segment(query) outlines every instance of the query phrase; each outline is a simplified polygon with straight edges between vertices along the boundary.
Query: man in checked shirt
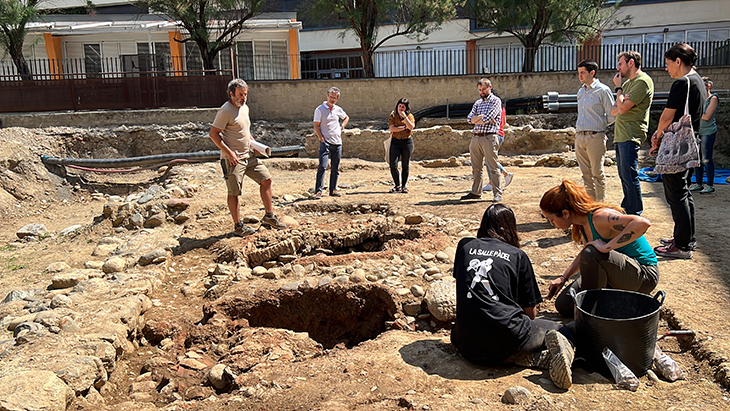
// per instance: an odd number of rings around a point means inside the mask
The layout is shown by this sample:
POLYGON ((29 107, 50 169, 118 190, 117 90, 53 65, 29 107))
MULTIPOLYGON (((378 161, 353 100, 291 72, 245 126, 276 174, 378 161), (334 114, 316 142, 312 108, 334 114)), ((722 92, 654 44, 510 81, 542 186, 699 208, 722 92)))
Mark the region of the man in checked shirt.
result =
POLYGON ((503 189, 501 172, 498 167, 498 152, 500 145, 498 137, 498 132, 500 127, 501 105, 501 99, 492 93, 492 86, 490 80, 482 77, 477 83, 479 93, 481 98, 475 102, 467 120, 474 125, 472 139, 469 147, 471 159, 473 182, 471 191, 460 199, 467 200, 480 199, 482 194, 483 180, 483 166, 485 159, 492 179, 492 188, 494 196, 494 202, 501 202, 503 189))

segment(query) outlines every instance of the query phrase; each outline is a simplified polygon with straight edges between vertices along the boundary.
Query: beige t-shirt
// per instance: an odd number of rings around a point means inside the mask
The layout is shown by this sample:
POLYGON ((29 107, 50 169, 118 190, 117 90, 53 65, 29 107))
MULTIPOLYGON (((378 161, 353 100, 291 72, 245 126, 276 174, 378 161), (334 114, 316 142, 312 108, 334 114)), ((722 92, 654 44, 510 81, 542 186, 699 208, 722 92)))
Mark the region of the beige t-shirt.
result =
MULTIPOLYGON (((250 145, 250 124, 249 109, 246 104, 238 108, 228 100, 218 111, 212 125, 222 130, 220 134, 223 141, 229 148, 235 152, 239 160, 247 159, 249 157, 250 145)), ((221 159, 227 159, 225 153, 221 150, 221 159)))

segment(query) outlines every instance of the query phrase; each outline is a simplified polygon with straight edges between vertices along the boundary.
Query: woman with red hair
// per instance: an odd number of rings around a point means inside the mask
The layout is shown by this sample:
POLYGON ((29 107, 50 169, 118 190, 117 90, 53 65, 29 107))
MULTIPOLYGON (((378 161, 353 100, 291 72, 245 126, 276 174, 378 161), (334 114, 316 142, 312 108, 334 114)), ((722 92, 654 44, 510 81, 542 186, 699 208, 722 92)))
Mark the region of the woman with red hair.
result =
POLYGON ((547 191, 540 200, 540 208, 544 217, 556 228, 564 230, 572 227, 572 240, 585 246, 563 274, 550 283, 548 298, 552 298, 575 274, 580 273, 580 278, 576 280, 558 296, 555 303, 556 309, 562 316, 573 317, 574 304, 569 292, 570 287, 578 292, 589 289, 611 288, 649 293, 656 287, 659 277, 656 254, 643 235, 651 225, 648 219, 635 215, 625 214, 619 207, 594 201, 581 186, 570 180, 564 180, 561 184, 547 191))

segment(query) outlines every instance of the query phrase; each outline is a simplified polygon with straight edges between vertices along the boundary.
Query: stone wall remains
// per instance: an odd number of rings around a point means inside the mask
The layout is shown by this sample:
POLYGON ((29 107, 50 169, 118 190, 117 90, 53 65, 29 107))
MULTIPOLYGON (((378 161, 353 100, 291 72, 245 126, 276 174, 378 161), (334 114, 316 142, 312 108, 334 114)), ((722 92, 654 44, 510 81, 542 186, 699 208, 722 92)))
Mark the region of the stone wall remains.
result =
MULTIPOLYGON (((528 154, 541 154, 571 151, 574 141, 574 128, 554 130, 536 129, 529 125, 519 127, 506 127, 505 132, 505 140, 499 154, 507 155, 528 154)), ((449 125, 415 129, 413 135, 415 148, 412 159, 416 160, 433 159, 456 157, 469 152, 469 146, 473 133, 469 130, 455 130, 449 125)), ((385 153, 384 142, 391 134, 386 130, 358 129, 347 129, 343 134, 343 157, 351 157, 374 161, 384 161, 385 153)), ((317 158, 319 149, 319 140, 314 134, 310 134, 306 137, 305 150, 307 156, 317 158)))

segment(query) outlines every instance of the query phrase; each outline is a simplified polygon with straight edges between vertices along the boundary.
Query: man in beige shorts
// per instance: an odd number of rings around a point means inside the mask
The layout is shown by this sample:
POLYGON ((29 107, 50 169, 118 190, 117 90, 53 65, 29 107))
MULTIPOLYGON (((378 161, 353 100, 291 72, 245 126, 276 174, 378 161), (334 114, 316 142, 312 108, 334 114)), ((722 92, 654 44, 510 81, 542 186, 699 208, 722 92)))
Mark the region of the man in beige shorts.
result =
POLYGON ((263 227, 282 229, 286 228, 285 224, 281 223, 274 214, 271 185, 272 181, 269 171, 250 151, 250 141, 255 141, 250 132, 250 124, 249 109, 246 103, 248 87, 245 81, 241 79, 234 79, 229 83, 227 88, 229 99, 218 111, 215 118, 209 135, 212 140, 221 150, 221 164, 228 192, 227 199, 227 204, 234 223, 234 235, 245 236, 255 233, 254 229, 243 224, 240 218, 240 203, 239 198, 241 194, 244 175, 257 182, 260 186, 260 193, 265 212, 262 222, 263 227))

